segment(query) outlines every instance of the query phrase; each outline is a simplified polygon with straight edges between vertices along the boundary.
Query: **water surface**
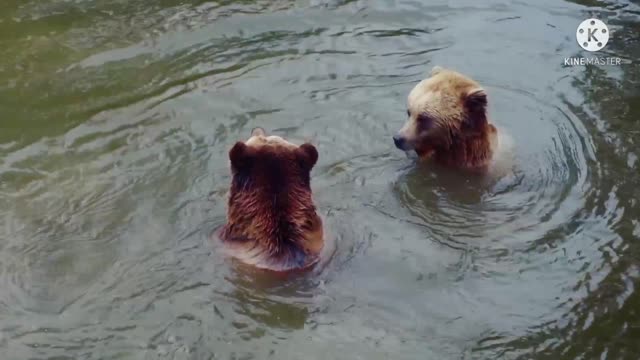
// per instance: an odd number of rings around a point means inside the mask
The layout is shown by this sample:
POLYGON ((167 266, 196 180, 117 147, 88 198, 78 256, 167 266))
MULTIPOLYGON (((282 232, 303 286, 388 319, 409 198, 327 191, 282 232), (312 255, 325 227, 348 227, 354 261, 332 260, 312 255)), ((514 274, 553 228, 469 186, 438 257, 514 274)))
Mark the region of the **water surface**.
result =
POLYGON ((634 60, 640 56, 640 6, 635 1, 338 1, 102 1, 11 1, 0 4, 0 352, 4 359, 637 359, 640 353, 640 216, 637 136, 640 132, 640 70, 634 60), (317 203, 338 243, 337 254, 320 273, 282 280, 243 270, 219 255, 207 234, 224 222, 229 176, 227 150, 257 125, 297 142, 310 139, 321 153, 311 181, 317 203), (404 123, 406 94, 435 64, 453 68, 476 78, 489 91, 491 119, 515 140, 513 171, 496 179, 476 178, 414 162, 392 146, 391 135, 404 123), (574 35, 578 23, 594 15, 609 24, 613 37, 600 55, 621 57, 625 66, 564 67, 564 57, 588 55, 577 46, 574 35))

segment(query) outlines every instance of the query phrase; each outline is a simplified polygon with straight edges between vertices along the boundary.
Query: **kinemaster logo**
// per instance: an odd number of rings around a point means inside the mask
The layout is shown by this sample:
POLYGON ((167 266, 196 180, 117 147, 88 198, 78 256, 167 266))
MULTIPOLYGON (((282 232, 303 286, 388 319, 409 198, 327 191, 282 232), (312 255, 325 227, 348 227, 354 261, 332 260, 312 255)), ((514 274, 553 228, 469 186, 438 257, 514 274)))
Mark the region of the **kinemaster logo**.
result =
POLYGON ((596 53, 604 49, 611 37, 609 28, 606 23, 601 20, 595 18, 591 18, 583 21, 579 24, 576 30, 576 39, 579 47, 594 55, 586 57, 569 57, 564 59, 564 65, 567 66, 606 65, 621 65, 622 59, 618 57, 595 56, 596 53))

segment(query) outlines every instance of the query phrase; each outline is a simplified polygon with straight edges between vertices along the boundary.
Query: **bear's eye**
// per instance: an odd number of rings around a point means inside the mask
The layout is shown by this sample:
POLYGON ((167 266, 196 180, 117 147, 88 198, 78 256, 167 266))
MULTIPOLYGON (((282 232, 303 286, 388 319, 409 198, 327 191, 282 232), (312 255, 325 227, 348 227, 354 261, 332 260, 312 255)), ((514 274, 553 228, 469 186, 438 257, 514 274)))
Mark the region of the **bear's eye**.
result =
POLYGON ((410 117, 411 115, 411 113, 409 109, 407 109, 407 116, 410 117))
POLYGON ((419 114, 417 118, 417 121, 422 125, 427 125, 431 122, 431 118, 426 114, 419 114))

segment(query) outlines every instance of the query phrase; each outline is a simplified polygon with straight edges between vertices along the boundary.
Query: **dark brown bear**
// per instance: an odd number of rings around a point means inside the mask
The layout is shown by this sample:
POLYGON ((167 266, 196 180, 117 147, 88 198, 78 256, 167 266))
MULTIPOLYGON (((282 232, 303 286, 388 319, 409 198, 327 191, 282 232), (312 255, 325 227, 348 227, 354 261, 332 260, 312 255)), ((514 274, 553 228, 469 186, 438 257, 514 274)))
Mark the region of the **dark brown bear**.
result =
POLYGON ((250 265, 279 272, 309 268, 317 263, 324 245, 322 220, 318 215, 312 199, 312 192, 310 186, 310 172, 318 159, 318 152, 313 145, 306 143, 300 146, 291 143, 278 136, 267 136, 262 128, 253 129, 250 139, 245 142, 237 142, 229 152, 232 174, 232 181, 228 203, 227 222, 219 232, 219 236, 230 255, 250 265))

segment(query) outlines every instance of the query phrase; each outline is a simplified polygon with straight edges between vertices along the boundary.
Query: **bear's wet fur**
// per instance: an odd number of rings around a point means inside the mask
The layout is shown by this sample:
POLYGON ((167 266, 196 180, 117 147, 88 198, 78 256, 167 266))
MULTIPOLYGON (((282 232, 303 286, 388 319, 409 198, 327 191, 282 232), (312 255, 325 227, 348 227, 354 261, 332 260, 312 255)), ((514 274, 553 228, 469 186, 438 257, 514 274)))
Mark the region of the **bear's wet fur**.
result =
POLYGON ((286 271, 309 268, 317 262, 324 244, 322 220, 315 210, 310 183, 310 173, 318 158, 317 148, 307 143, 297 146, 277 136, 267 136, 261 128, 252 130, 252 137, 246 142, 237 142, 229 152, 232 174, 232 179, 228 203, 227 222, 219 232, 219 236, 231 255, 245 263, 261 268, 277 271, 286 271))
POLYGON ((437 163, 444 166, 473 170, 482 170, 489 166, 498 145, 497 128, 489 122, 487 115, 487 94, 479 84, 470 78, 457 72, 436 66, 431 72, 431 76, 415 86, 408 96, 408 108, 407 112, 409 119, 394 138, 395 146, 404 151, 415 151, 421 159, 431 158, 437 163))

